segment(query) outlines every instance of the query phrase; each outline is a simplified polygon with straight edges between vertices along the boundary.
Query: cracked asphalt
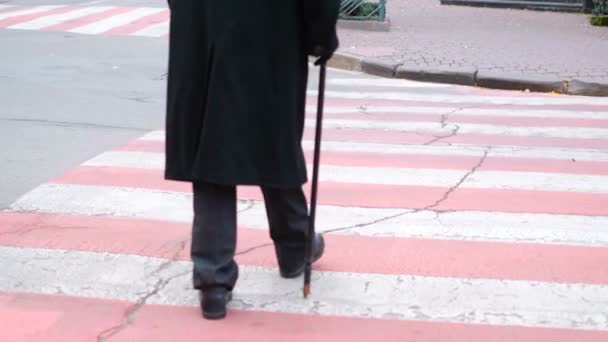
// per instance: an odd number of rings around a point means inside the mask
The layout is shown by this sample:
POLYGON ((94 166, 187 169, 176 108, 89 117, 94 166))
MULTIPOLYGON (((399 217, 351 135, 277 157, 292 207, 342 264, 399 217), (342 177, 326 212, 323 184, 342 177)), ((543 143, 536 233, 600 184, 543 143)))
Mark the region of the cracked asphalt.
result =
MULTIPOLYGON (((521 340, 526 341, 608 341, 608 272, 604 264, 608 256, 608 202, 608 99, 501 91, 389 79, 331 69, 329 73, 317 223, 327 242, 326 255, 314 266, 311 298, 301 299, 302 279, 280 279, 274 249, 268 233, 265 206, 258 188, 238 188, 238 243, 236 255, 240 275, 226 321, 208 322, 200 317, 198 294, 192 289, 190 256, 191 186, 162 180, 164 137, 163 130, 167 40, 138 33, 163 29, 164 2, 149 1, 13 0, 0 2, 0 43, 4 50, 0 70, 0 140, 0 160, 4 162, 0 177, 0 319, 6 328, 0 329, 0 341, 182 341, 223 339, 263 341, 307 340, 322 341, 447 341, 521 340), (69 18, 68 25, 119 26, 115 34, 27 29, 30 21, 53 23, 69 18), (17 8, 31 14, 6 20, 6 13, 17 8), (93 10, 96 16, 80 18, 72 12, 93 10)), ((317 84, 316 69, 312 69, 303 149, 311 161, 317 84)))

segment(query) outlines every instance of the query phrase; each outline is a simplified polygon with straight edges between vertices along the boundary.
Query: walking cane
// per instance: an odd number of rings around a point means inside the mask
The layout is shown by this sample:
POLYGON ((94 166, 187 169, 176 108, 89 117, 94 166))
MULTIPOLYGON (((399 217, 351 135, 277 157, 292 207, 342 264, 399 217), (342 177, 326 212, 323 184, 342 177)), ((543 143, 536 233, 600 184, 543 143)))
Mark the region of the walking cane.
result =
POLYGON ((321 139, 324 101, 326 70, 326 63, 322 63, 320 66, 319 87, 316 126, 315 140, 312 183, 309 221, 308 240, 306 246, 306 263, 304 279, 304 285, 303 292, 304 298, 307 298, 310 293, 311 276, 312 268, 312 253, 315 235, 315 222, 317 198, 318 181, 318 177, 320 161, 321 139))

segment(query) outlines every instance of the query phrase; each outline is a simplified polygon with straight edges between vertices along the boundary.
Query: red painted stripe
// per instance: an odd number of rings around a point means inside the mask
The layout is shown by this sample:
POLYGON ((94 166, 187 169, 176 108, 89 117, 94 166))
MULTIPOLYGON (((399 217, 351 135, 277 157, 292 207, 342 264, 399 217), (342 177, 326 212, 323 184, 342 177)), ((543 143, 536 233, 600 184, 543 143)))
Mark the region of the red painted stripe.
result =
POLYGON ((503 327, 484 325, 467 325, 450 323, 343 317, 303 315, 261 312, 230 311, 228 319, 218 324, 206 323, 202 328, 198 308, 190 309, 177 307, 149 306, 142 310, 138 320, 120 337, 127 341, 148 340, 156 338, 160 340, 216 340, 208 336, 218 336, 218 339, 227 339, 254 341, 317 341, 321 342, 350 341, 527 341, 605 341, 608 336, 607 332, 580 331, 560 329, 550 329, 515 327, 503 327), (154 328, 160 326, 165 326, 168 317, 173 317, 164 331, 157 333, 154 328), (193 328, 187 330, 184 325, 193 328))
POLYGON ((72 20, 61 23, 44 28, 45 31, 69 31, 110 17, 136 10, 136 8, 128 7, 119 7, 117 8, 113 8, 106 11, 101 12, 88 15, 72 20))
POLYGON ((0 292, 0 320, 3 324, 0 334, 2 341, 18 342, 35 341, 97 341, 97 335, 108 328, 120 325, 124 314, 132 305, 131 303, 106 300, 89 299, 63 296, 0 292))
MULTIPOLYGON (((541 147, 555 147, 589 149, 608 149, 608 139, 588 139, 533 137, 529 136, 520 137, 516 136, 487 135, 478 134, 459 134, 452 137, 447 137, 435 142, 435 144, 448 143, 469 144, 479 146, 485 146, 489 145, 496 146, 541 147)), ((417 133, 373 130, 361 129, 324 129, 323 136, 326 140, 337 141, 347 141, 365 143, 410 144, 428 144, 438 137, 428 133, 417 133)), ((304 137, 310 140, 314 139, 314 128, 305 128, 304 137)))
POLYGON ((30 14, 19 15, 0 20, 0 28, 5 28, 9 26, 31 21, 37 19, 41 17, 52 15, 65 13, 73 11, 78 9, 81 7, 70 6, 66 7, 63 7, 52 9, 46 11, 30 14))
MULTIPOLYGON (((464 144, 480 146, 488 146, 543 147, 559 148, 592 149, 604 150, 608 149, 608 139, 589 139, 567 138, 551 138, 545 137, 492 135, 476 134, 458 134, 454 136, 442 135, 446 137, 435 142, 435 144, 443 144, 447 143, 464 144)), ((429 133, 417 133, 360 129, 324 129, 323 136, 325 140, 341 142, 375 143, 384 144, 427 144, 432 142, 438 138, 429 133)), ((306 128, 304 132, 304 138, 308 140, 314 140, 314 128, 306 128)))
MULTIPOLYGON (((470 156, 446 155, 400 154, 357 152, 325 151, 321 156, 322 164, 327 165, 371 167, 414 168, 448 169, 453 170, 469 170, 479 162, 479 157, 470 156)), ((507 157, 488 157, 484 163, 478 170, 483 171, 509 171, 554 173, 575 174, 608 175, 608 162, 544 159, 538 159, 507 157)), ((119 148, 116 151, 131 152, 141 152, 164 153, 165 147, 164 142, 141 140, 135 140, 119 148)), ((312 160, 312 150, 305 150, 307 160, 312 160)))
MULTIPOLYGON (((608 149, 608 139, 586 139, 564 138, 526 137, 495 135, 471 134, 459 134, 451 137, 446 137, 435 142, 434 144, 444 144, 448 143, 461 144, 480 146, 501 146, 534 147, 571 148, 604 150, 608 149)), ((427 144, 438 138, 428 133, 390 132, 377 130, 355 129, 324 129, 323 134, 323 138, 329 141, 386 144, 407 145, 418 144, 427 144)), ((308 140, 314 140, 314 129, 307 127, 304 131, 304 138, 308 140)))
POLYGON ((104 33, 106 35, 128 35, 150 26, 163 22, 168 21, 171 13, 167 10, 161 12, 145 16, 130 23, 122 26, 116 27, 104 33))
MULTIPOLYGON (((608 332, 596 331, 460 324, 451 323, 309 315, 235 310, 230 310, 226 319, 219 321, 202 320, 199 307, 187 307, 156 305, 144 305, 137 313, 134 320, 112 339, 119 341, 194 341, 237 340, 278 342, 287 341, 480 341, 506 342, 511 341, 532 342, 541 341, 564 342, 578 341, 601 342, 608 340, 608 332)), ((29 341, 34 340, 57 341, 96 341, 99 333, 111 327, 119 325, 124 314, 133 303, 99 299, 63 296, 0 292, 0 319, 6 323, 2 335, 9 341, 29 341)))
MULTIPOLYGON (((462 278, 501 279, 571 283, 608 284, 608 269, 604 266, 608 257, 608 248, 592 247, 505 243, 362 236, 360 235, 326 235, 327 245, 326 255, 314 267, 320 270, 334 272, 368 273, 462 278)), ((33 248, 76 250, 92 252, 139 255, 150 257, 171 258, 179 248, 180 241, 190 241, 190 225, 158 221, 115 218, 23 213, 0 213, 0 245, 33 248)), ((276 268, 276 259, 273 248, 269 245, 238 256, 237 260, 240 264, 276 268)), ((271 242, 267 231, 262 229, 240 228, 238 236, 238 251, 245 251, 271 242)), ((186 245, 178 256, 179 260, 189 260, 190 245, 186 245)))
POLYGON ((149 140, 145 140, 137 139, 131 141, 126 144, 119 147, 115 149, 115 151, 134 152, 144 152, 161 153, 165 152, 165 141, 149 140))
MULTIPOLYGON (((418 101, 379 100, 357 99, 348 99, 326 98, 325 103, 326 106, 346 106, 350 107, 369 106, 401 106, 424 107, 437 107, 468 108, 504 109, 507 108, 513 110, 556 110, 579 111, 591 111, 604 112, 608 111, 608 105, 591 105, 575 104, 559 105, 549 104, 540 106, 536 105, 514 105, 494 104, 472 103, 452 103, 440 102, 418 101)), ((317 98, 314 96, 307 96, 307 105, 317 106, 317 98)))
MULTIPOLYGON (((608 215, 608 194, 514 190, 490 189, 459 189, 452 192, 448 199, 433 209, 442 210, 491 211, 508 212, 570 214, 598 216, 608 215)), ((423 209, 435 203, 444 196, 448 189, 441 187, 410 186, 322 182, 320 186, 319 203, 328 205, 386 208, 400 208, 423 209)), ((190 192, 190 184, 185 182, 172 182, 163 180, 162 170, 137 169, 106 167, 94 167, 80 166, 51 181, 54 183, 128 187, 183 192, 190 192)), ((242 187, 239 193, 239 198, 259 200, 263 198, 257 187, 242 187)))
MULTIPOLYGON (((505 117, 474 115, 465 115, 453 114, 446 123, 460 123, 483 124, 496 125, 514 127, 565 127, 570 128, 574 127, 589 128, 608 128, 608 119, 586 119, 564 118, 516 117, 505 117)), ((442 115, 438 114, 398 113, 377 113, 336 113, 328 114, 327 117, 332 119, 361 120, 369 120, 391 122, 430 122, 439 123, 442 119, 442 115)), ((308 113, 308 118, 312 118, 317 114, 313 113, 308 113)))
MULTIPOLYGON (((435 142, 434 144, 442 144, 449 143, 485 146, 543 147, 556 148, 591 149, 604 150, 608 149, 608 139, 594 139, 560 138, 537 137, 525 136, 522 137, 514 136, 473 134, 459 134, 455 136, 447 136, 435 142)), ((428 133, 417 133, 373 130, 361 129, 324 129, 323 138, 328 141, 389 144, 405 145, 418 144, 428 144, 438 138, 428 133)), ((304 138, 308 140, 314 140, 314 128, 306 128, 304 132, 304 138)))

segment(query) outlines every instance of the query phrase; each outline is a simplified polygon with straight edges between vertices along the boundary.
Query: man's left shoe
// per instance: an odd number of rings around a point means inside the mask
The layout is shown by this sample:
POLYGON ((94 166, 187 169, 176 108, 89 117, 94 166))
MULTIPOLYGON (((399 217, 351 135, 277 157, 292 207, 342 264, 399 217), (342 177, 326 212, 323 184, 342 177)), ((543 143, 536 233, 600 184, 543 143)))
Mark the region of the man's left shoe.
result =
MULTIPOLYGON (((325 240, 321 234, 316 234, 313 241, 313 248, 312 261, 313 263, 319 260, 323 256, 325 248, 325 240)), ((280 275, 284 278, 290 279, 298 277, 305 272, 306 263, 304 260, 302 263, 290 269, 285 268, 287 267, 280 268, 280 275)))
POLYGON ((226 307, 228 302, 232 299, 232 292, 222 287, 217 287, 199 291, 199 299, 201 307, 203 318, 211 320, 216 320, 225 318, 227 311, 226 307))

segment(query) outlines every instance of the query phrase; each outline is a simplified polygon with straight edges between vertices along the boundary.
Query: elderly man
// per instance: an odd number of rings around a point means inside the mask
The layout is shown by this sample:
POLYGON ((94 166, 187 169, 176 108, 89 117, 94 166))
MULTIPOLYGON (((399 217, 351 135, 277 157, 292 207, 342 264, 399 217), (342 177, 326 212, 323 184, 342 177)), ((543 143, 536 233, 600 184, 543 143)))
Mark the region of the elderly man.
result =
MULTIPOLYGON (((304 273, 308 218, 307 202, 301 186, 307 182, 306 164, 301 146, 304 124, 309 55, 318 56, 317 63, 325 63, 339 46, 335 30, 340 0, 170 0, 171 22, 166 126, 166 179, 192 182, 194 214, 191 255, 194 264, 193 287, 199 291, 203 316, 208 319, 219 319, 226 316, 226 307, 238 277, 238 267, 234 259, 236 242, 237 210, 236 185, 252 185, 261 187, 281 277, 290 278, 297 277, 304 273)), ((323 255, 324 241, 320 234, 314 237, 313 256, 315 261, 323 255)))

